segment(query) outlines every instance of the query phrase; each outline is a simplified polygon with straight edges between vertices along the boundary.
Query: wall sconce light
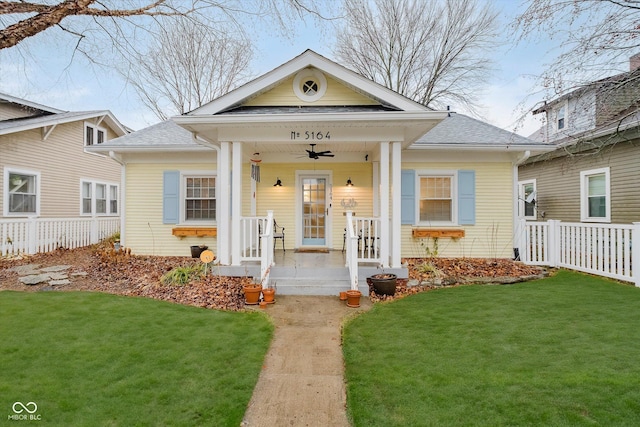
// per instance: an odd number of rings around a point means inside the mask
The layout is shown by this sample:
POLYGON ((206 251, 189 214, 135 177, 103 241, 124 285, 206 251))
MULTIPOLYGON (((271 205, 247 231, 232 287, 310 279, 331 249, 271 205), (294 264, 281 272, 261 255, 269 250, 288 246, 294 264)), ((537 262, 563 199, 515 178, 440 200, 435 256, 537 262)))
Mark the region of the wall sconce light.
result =
POLYGON ((278 177, 277 180, 275 184, 272 186, 277 187, 282 187, 282 183, 280 179, 278 177))
POLYGON ((347 187, 352 187, 354 186, 350 178, 351 177, 349 177, 346 184, 347 187))

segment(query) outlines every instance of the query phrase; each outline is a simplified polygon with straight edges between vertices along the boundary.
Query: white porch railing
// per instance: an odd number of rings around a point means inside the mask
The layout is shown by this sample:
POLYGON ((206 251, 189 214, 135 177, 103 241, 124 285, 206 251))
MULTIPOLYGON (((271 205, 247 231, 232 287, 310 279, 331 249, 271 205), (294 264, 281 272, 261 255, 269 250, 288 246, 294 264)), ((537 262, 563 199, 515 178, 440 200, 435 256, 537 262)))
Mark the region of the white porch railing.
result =
POLYGON ((349 269, 352 289, 356 290, 358 286, 358 263, 372 263, 381 264, 380 247, 380 219, 371 217, 354 217, 349 210, 347 213, 347 222, 345 230, 345 243, 347 266, 349 269))
POLYGON ((273 246, 273 211, 268 211, 266 217, 241 217, 241 261, 260 261, 261 265, 261 282, 263 287, 269 287, 270 268, 273 264, 274 249, 273 246))
POLYGON ((530 222, 522 220, 520 226, 522 237, 519 251, 521 260, 527 264, 536 265, 546 265, 554 267, 562 267, 630 282, 640 287, 640 223, 633 223, 632 225, 618 224, 563 223, 556 220, 550 220, 546 222, 530 222), (633 250, 634 242, 637 247, 633 250))
POLYGON ((64 219, 52 218, 4 219, 0 219, 0 256, 15 255, 22 253, 27 254, 33 254, 43 252, 49 252, 61 248, 71 249, 95 244, 119 231, 120 227, 120 217, 109 217, 107 218, 68 218, 64 219))

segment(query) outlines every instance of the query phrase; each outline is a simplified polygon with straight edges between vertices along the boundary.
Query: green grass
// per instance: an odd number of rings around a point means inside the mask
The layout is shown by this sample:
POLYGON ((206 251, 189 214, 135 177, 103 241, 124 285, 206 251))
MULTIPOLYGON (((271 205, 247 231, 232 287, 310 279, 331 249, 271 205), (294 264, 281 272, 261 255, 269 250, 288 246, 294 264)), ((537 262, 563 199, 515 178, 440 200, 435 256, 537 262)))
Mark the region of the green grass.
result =
POLYGON ((389 304, 376 305, 372 310, 348 322, 344 331, 348 410, 355 426, 517 426, 534 425, 557 426, 640 426, 640 289, 607 280, 561 270, 556 276, 542 280, 509 286, 470 286, 444 289, 415 295, 389 304))
POLYGON ((0 292, 0 416, 6 423, 14 402, 36 402, 41 420, 37 425, 86 425, 99 426, 176 425, 239 426, 257 380, 273 331, 273 326, 262 313, 237 313, 208 310, 141 298, 129 298, 97 293, 30 293, 0 292))

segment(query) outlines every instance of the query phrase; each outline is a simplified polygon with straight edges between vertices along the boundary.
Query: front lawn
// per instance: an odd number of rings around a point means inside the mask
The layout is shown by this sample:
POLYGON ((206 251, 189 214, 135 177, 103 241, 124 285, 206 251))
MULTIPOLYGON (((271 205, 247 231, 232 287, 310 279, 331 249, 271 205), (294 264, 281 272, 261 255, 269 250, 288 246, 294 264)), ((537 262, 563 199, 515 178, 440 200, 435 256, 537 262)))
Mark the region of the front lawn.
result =
POLYGON ((442 426, 571 425, 636 426, 640 424, 640 289, 603 279, 562 270, 552 278, 506 286, 463 286, 417 294, 389 304, 381 304, 346 325, 343 338, 346 369, 348 410, 355 426, 442 426))
MULTIPOLYGON (((0 293, 0 416, 11 422, 14 402, 22 402, 31 411, 34 407, 33 402, 37 405, 38 425, 202 425, 239 426, 257 380, 273 331, 273 326, 263 314, 224 312, 189 307, 142 298, 129 298, 99 293, 55 292, 21 293, 6 291, 0 293)), ((24 417, 29 413, 17 407, 24 417)))

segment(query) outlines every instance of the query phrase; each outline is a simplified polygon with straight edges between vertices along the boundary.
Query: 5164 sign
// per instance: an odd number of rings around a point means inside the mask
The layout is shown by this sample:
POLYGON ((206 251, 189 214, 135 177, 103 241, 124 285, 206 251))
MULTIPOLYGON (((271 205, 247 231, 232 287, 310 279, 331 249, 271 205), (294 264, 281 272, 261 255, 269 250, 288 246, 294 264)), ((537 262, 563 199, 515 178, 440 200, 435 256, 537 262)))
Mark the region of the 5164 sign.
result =
POLYGON ((330 131, 306 131, 291 131, 290 138, 292 140, 309 140, 314 141, 327 140, 331 140, 330 131))

